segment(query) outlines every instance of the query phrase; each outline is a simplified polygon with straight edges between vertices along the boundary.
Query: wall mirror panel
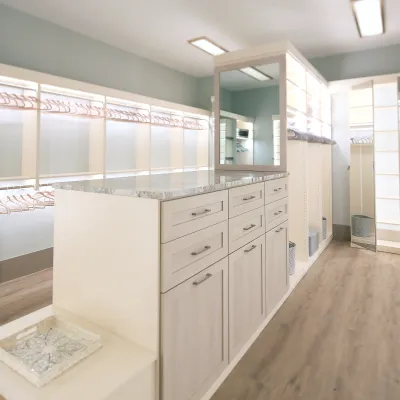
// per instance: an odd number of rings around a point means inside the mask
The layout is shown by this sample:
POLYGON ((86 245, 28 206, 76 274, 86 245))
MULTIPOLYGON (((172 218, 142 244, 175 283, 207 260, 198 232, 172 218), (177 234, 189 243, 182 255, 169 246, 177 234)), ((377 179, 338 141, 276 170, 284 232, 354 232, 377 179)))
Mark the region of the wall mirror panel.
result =
POLYGON ((243 166, 280 166, 280 136, 277 132, 279 125, 276 121, 280 114, 280 86, 281 66, 279 62, 275 62, 219 72, 219 127, 220 131, 219 142, 219 164, 243 166))
MULTIPOLYGON (((374 123, 380 125, 379 119, 374 118, 374 107, 373 82, 371 81, 353 87, 350 94, 349 108, 350 138, 350 201, 351 235, 352 244, 356 246, 376 251, 375 212, 375 193, 374 162, 377 171, 382 167, 377 156, 374 161, 374 123)), ((382 166, 384 170, 386 167, 386 161, 382 166)))

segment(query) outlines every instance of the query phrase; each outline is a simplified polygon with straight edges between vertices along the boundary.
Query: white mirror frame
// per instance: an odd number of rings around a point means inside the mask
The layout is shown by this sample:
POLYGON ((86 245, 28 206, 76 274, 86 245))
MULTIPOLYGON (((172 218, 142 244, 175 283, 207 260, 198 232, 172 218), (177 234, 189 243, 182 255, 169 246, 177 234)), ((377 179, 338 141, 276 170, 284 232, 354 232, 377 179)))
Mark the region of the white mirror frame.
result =
POLYGON ((214 116, 214 169, 219 170, 248 171, 257 171, 286 172, 287 168, 287 138, 286 134, 287 128, 287 114, 286 109, 287 105, 286 94, 286 54, 259 58, 249 61, 231 63, 221 66, 214 67, 214 102, 213 106, 214 116), (264 64, 271 64, 273 63, 279 63, 280 67, 280 130, 280 165, 238 165, 220 164, 220 76, 220 72, 230 71, 247 67, 253 67, 264 64))

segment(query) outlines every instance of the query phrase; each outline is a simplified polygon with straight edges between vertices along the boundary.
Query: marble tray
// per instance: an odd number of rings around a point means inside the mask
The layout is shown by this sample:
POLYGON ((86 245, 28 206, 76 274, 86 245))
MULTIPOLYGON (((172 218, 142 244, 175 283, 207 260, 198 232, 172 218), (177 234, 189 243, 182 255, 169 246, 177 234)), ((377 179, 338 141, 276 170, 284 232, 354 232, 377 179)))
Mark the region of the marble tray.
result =
POLYGON ((0 362, 3 362, 37 387, 42 387, 79 362, 86 358, 101 347, 100 337, 75 325, 64 321, 56 316, 52 316, 15 334, 0 341, 0 362))

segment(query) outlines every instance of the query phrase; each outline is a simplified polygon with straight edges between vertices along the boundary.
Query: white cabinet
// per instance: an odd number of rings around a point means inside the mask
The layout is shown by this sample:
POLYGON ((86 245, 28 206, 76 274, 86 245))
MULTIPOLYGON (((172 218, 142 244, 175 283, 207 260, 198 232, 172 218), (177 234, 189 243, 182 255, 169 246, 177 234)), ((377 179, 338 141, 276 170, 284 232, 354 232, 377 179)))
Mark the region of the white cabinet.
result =
POLYGON ((162 397, 163 400, 194 400, 200 399, 228 364, 228 257, 220 261, 161 296, 162 315, 161 338, 162 397))
POLYGON ((229 256, 229 357, 231 361, 261 324, 266 315, 265 298, 265 235, 262 236, 236 251, 229 256))
POLYGON ((288 223, 287 221, 266 233, 266 284, 267 312, 268 314, 275 309, 277 305, 286 293, 288 289, 289 278, 288 271, 288 223))

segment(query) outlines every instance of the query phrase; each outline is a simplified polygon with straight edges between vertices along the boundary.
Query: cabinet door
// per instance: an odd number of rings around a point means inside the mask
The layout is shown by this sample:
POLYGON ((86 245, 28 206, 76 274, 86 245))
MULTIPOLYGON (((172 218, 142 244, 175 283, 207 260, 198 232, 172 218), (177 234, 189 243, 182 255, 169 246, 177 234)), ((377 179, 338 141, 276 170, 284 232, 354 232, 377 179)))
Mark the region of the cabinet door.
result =
POLYGON ((265 300, 265 235, 262 236, 238 250, 229 256, 229 355, 231 361, 251 337, 252 335, 261 324, 266 315, 265 300))
POLYGON ((268 315, 274 309, 286 293, 288 289, 289 278, 288 271, 288 223, 287 221, 266 233, 266 285, 267 311, 268 315))
POLYGON ((222 372, 228 363, 228 257, 222 260, 208 268, 161 296, 162 301, 161 350, 161 364, 162 400, 194 400, 200 399, 222 372))

